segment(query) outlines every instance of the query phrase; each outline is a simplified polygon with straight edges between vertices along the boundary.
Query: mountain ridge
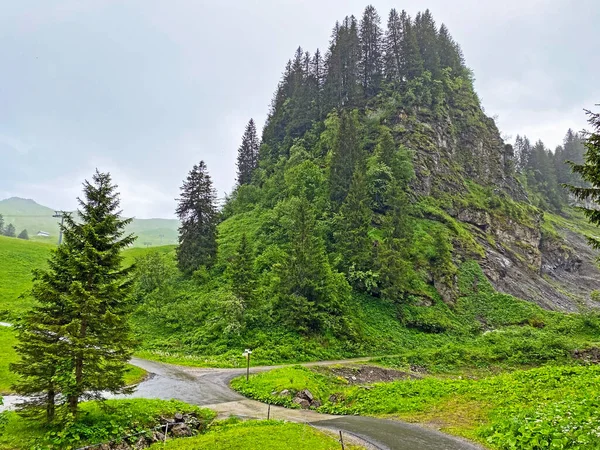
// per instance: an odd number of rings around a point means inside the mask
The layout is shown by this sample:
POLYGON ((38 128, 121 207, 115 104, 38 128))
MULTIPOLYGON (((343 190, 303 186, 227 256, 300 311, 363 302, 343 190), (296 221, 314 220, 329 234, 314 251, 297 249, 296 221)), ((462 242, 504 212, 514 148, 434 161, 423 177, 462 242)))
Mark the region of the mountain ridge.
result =
MULTIPOLYGON (((31 238, 51 242, 57 239, 59 230, 58 219, 52 217, 57 210, 38 203, 33 199, 29 199, 15 196, 0 201, 0 213, 4 218, 5 224, 12 223, 18 231, 27 229, 31 238), (40 231, 49 233, 50 237, 38 237, 34 235, 40 231)), ((127 232, 136 234, 138 238, 134 245, 138 247, 147 246, 172 245, 177 243, 177 239, 179 223, 176 219, 157 218, 145 219, 139 219, 134 217, 132 222, 127 229, 127 232)))

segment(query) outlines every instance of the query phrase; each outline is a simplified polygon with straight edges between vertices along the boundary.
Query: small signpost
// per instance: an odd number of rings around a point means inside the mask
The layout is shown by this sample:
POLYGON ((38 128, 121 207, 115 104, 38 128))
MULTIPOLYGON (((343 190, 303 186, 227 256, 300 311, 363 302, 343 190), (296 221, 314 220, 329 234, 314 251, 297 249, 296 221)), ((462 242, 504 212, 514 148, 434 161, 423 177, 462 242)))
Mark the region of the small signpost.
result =
POLYGON ((248 382, 249 378, 249 374, 250 360, 250 356, 252 353, 253 352, 249 349, 245 349, 245 350, 242 356, 245 356, 247 360, 247 373, 246 379, 248 382))

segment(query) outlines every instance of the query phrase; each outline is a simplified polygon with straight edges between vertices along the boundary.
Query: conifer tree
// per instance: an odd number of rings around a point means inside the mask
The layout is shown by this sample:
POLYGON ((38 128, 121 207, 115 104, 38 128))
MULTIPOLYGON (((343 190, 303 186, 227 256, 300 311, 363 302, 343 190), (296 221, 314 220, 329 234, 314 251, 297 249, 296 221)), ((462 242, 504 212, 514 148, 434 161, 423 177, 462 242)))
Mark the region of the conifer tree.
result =
POLYGON ((253 173, 258 166, 258 160, 259 142, 255 124, 252 118, 251 118, 246 127, 242 138, 242 142, 238 150, 237 164, 238 170, 237 181, 239 185, 247 184, 251 182, 253 173))
POLYGON ((450 67, 454 76, 461 75, 464 65, 464 59, 460 47, 454 40, 445 24, 440 25, 438 37, 438 44, 440 64, 442 68, 450 67))
POLYGON ((177 259, 180 270, 186 274, 190 275, 202 266, 211 267, 216 257, 217 247, 216 239, 218 215, 216 205, 216 193, 204 161, 200 161, 189 173, 181 188, 181 192, 176 212, 181 224, 179 230, 179 244, 177 248, 177 259))
POLYGON ((4 218, 1 213, 0 216, 0 235, 3 235, 4 233, 4 218))
POLYGON ((244 233, 234 256, 228 268, 228 270, 231 280, 233 293, 241 303, 244 310, 251 304, 254 292, 256 281, 253 265, 253 259, 252 252, 245 233, 244 233))
POLYGON ((20 239, 27 240, 29 239, 28 233, 26 229, 25 229, 21 231, 17 237, 20 239))
POLYGON ((133 344, 128 320, 131 304, 129 299, 131 287, 130 269, 123 269, 121 251, 132 244, 135 239, 134 235, 124 235, 124 229, 132 220, 120 218, 119 196, 109 174, 96 172, 91 182, 84 181, 84 198, 79 200, 78 221, 68 214, 62 226, 63 244, 52 252, 47 269, 35 272, 32 294, 38 303, 16 327, 19 343, 16 348, 21 360, 10 367, 22 377, 15 385, 16 392, 28 396, 26 408, 35 411, 43 410, 47 420, 53 420, 55 413, 55 406, 59 397, 65 402, 72 417, 77 416, 79 403, 82 399, 101 398, 103 392, 119 393, 124 390, 124 375, 133 344))
POLYGON ((326 253, 323 241, 317 232, 315 212, 306 198, 295 198, 290 201, 289 227, 290 243, 285 263, 277 268, 280 280, 275 291, 280 296, 278 309, 282 321, 298 331, 306 334, 321 331, 338 316, 343 314, 343 306, 348 293, 348 285, 343 276, 332 272, 326 253))
POLYGON ((430 11, 428 9, 423 13, 419 13, 415 20, 415 32, 420 52, 423 62, 424 69, 430 72, 434 78, 439 78, 440 70, 440 61, 438 43, 438 34, 436 26, 430 11))
POLYGON ((402 54, 401 41, 402 43, 403 25, 400 16, 396 9, 392 9, 389 14, 386 32, 384 42, 385 64, 384 63, 386 80, 396 82, 401 80, 402 54))
MULTIPOLYGON (((572 162, 571 164, 573 172, 579 175, 589 185, 585 186, 579 186, 567 185, 567 187, 575 196, 578 200, 592 202, 592 206, 586 206, 582 208, 585 215, 590 223, 600 227, 600 211, 596 206, 600 201, 600 114, 589 111, 586 111, 588 118, 588 122, 593 129, 584 135, 584 146, 586 150, 583 163, 579 164, 572 162)), ((588 240, 595 249, 600 249, 600 239, 594 237, 588 236, 588 240)))
POLYGON ((383 64, 382 32, 380 24, 380 18, 375 8, 371 4, 365 8, 360 25, 360 34, 361 56, 360 64, 363 92, 366 97, 371 97, 377 93, 381 83, 383 64))
POLYGON ((349 192, 340 209, 339 213, 336 217, 334 236, 336 243, 336 247, 342 257, 342 268, 347 274, 350 270, 359 271, 365 271, 371 268, 371 240, 368 235, 371 224, 372 217, 364 167, 359 163, 354 172, 349 192))
POLYGON ((356 164, 360 158, 361 154, 360 142, 358 134, 359 123, 357 110, 351 112, 343 111, 340 118, 340 125, 331 158, 330 175, 329 179, 330 183, 330 198, 335 205, 341 205, 348 192, 356 164))
POLYGON ((4 230, 4 235, 8 237, 16 237, 16 230, 13 224, 11 223, 9 223, 4 230))
POLYGON ((353 15, 345 18, 342 24, 336 24, 333 33, 327 57, 327 76, 325 87, 328 102, 328 106, 332 108, 351 105, 355 103, 359 93, 360 69, 360 42, 356 20, 353 15))
POLYGON ((402 57, 400 73, 402 77, 406 77, 408 79, 412 79, 420 76, 424 69, 423 64, 423 60, 421 56, 413 23, 412 22, 410 16, 403 10, 400 16, 400 20, 402 24, 403 30, 401 42, 401 51, 402 57))

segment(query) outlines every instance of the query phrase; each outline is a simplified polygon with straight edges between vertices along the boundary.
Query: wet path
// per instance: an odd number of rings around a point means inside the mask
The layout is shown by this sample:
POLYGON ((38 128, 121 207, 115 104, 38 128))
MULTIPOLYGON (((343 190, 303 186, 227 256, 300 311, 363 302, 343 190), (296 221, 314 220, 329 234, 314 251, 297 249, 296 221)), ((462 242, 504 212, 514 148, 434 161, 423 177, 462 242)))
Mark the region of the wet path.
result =
MULTIPOLYGON (((230 388, 229 383, 232 378, 245 373, 245 369, 211 369, 184 367, 133 358, 130 363, 146 370, 150 374, 129 397, 140 398, 177 399, 188 403, 211 408, 222 418, 232 415, 254 418, 267 418, 268 406, 263 403, 245 398, 230 388)), ((336 416, 318 413, 313 411, 270 406, 270 418, 305 423, 318 427, 345 431, 353 434, 372 444, 373 448, 395 450, 482 450, 479 446, 439 432, 404 422, 359 416, 336 416)), ((13 396, 4 396, 5 404, 0 410, 17 402, 20 398, 13 396)), ((365 359, 312 363, 306 365, 324 365, 365 360, 365 359)), ((271 369, 272 367, 251 368, 251 373, 271 369)))
MULTIPOLYGON (((173 398, 213 409, 222 417, 233 415, 257 418, 266 418, 268 405, 246 398, 229 388, 229 381, 234 377, 245 373, 245 369, 206 369, 182 367, 142 360, 135 358, 130 362, 152 374, 149 379, 140 384, 133 396, 139 397, 169 399, 173 398)), ((272 406, 270 413, 272 418, 308 423, 318 427, 347 431, 373 444, 375 448, 395 450, 482 450, 479 446, 437 431, 399 421, 357 416, 333 416, 305 410, 295 410, 272 406)), ((348 362, 355 362, 356 360, 312 363, 308 365, 325 365, 348 362)), ((273 367, 252 368, 251 372, 268 370, 273 367)))

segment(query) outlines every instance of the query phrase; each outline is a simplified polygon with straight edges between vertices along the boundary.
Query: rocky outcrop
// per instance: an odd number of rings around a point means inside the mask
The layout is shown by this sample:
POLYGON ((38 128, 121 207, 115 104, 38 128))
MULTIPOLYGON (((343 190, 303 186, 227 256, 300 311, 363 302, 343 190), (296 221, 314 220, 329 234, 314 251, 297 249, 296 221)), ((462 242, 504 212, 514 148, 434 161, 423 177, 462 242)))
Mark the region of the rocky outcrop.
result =
POLYGON ((124 436, 120 439, 98 445, 96 448, 100 450, 140 450, 149 447, 155 443, 161 442, 173 438, 189 437, 204 429, 206 424, 200 420, 195 414, 188 414, 176 413, 173 418, 161 418, 161 425, 151 430, 140 433, 134 435, 124 436))

